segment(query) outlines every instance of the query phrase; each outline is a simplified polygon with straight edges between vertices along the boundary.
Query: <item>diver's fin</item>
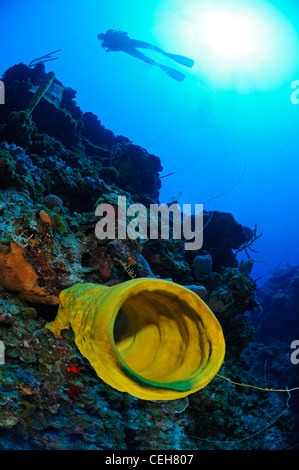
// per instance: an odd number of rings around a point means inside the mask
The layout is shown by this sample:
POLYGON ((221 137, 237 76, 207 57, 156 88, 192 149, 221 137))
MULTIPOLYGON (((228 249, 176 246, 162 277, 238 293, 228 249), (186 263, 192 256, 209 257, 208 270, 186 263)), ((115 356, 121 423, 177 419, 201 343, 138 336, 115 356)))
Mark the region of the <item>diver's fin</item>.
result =
POLYGON ((178 63, 187 67, 188 67, 192 68, 195 62, 195 61, 191 59, 184 56, 180 55, 165 53, 163 54, 168 57, 178 63))
POLYGON ((176 80, 180 82, 184 81, 185 75, 178 71, 169 67, 161 65, 158 66, 163 70, 170 76, 176 80))

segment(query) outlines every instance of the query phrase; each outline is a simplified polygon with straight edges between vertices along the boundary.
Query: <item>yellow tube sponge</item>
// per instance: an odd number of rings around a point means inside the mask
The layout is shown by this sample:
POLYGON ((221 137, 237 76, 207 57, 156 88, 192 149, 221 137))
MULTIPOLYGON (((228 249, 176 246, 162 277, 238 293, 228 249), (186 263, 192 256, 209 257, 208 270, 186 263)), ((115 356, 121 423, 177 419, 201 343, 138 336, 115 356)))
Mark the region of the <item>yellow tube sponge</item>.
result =
POLYGON ((62 330, 72 326, 75 336, 75 341, 80 351, 88 360, 100 378, 114 388, 145 400, 171 400, 184 397, 206 386, 213 378, 221 366, 225 353, 225 343, 221 327, 213 313, 201 299, 191 291, 173 282, 158 279, 143 278, 130 280, 112 287, 90 284, 78 284, 59 293, 60 304, 56 320, 46 325, 57 338, 62 330))

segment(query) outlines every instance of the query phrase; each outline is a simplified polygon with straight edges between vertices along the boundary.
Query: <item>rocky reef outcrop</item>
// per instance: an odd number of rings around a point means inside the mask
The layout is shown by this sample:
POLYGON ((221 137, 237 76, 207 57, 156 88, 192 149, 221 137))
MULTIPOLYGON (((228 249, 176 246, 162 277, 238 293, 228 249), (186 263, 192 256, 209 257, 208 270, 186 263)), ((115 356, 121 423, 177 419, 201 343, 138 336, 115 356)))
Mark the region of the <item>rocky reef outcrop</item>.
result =
POLYGON ((5 361, 0 366, 0 449, 184 449, 280 449, 286 447, 291 433, 290 416, 287 412, 270 426, 286 405, 280 396, 237 386, 217 377, 203 390, 178 401, 161 403, 139 400, 128 394, 116 391, 100 380, 84 357, 78 352, 71 329, 56 339, 44 325, 56 317, 60 291, 79 282, 89 282, 111 286, 133 277, 154 276, 170 279, 198 292, 213 311, 223 328, 227 351, 221 374, 241 383, 259 384, 259 378, 251 373, 241 354, 254 338, 255 329, 247 314, 257 308, 256 287, 247 265, 239 265, 235 254, 251 237, 252 231, 238 223, 231 214, 217 212, 204 214, 204 244, 200 251, 184 251, 183 240, 165 239, 98 239, 95 235, 96 218, 95 209, 101 203, 111 204, 117 210, 118 196, 126 196, 128 205, 138 201, 146 207, 159 201, 161 160, 124 137, 107 130, 93 113, 83 112, 75 101, 76 92, 46 72, 42 63, 32 68, 19 64, 8 69, 3 77, 6 89, 6 105, 0 107, 0 339, 5 346, 5 361), (204 258, 209 260, 208 267, 199 262, 204 258))
MULTIPOLYGON (((298 320, 299 302, 299 267, 295 265, 274 271, 269 279, 256 293, 259 304, 259 308, 252 311, 249 315, 250 320, 256 329, 256 342, 251 343, 242 353, 253 374, 262 378, 266 378, 272 382, 274 387, 286 386, 290 389, 298 387, 299 371, 299 365, 297 359, 299 355, 294 351, 298 349, 299 341, 299 324, 298 320), (297 343, 295 348, 291 347, 293 342, 297 343), (295 355, 293 360, 291 354, 295 355)), ((295 397, 291 400, 294 426, 290 442, 290 447, 297 444, 299 437, 299 404, 295 397)))

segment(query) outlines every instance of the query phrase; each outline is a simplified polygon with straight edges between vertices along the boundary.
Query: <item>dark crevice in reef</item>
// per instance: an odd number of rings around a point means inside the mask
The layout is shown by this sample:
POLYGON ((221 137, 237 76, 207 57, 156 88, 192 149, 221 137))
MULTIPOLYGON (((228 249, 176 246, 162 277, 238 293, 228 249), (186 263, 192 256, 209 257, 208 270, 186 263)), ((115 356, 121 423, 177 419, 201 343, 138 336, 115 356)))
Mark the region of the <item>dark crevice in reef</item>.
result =
POLYGON ((257 310, 256 285, 250 275, 252 262, 237 263, 236 252, 254 241, 254 231, 239 224, 230 213, 205 213, 204 243, 202 249, 193 252, 184 250, 183 240, 98 240, 95 235, 97 205, 107 203, 116 208, 119 195, 126 196, 128 205, 139 202, 146 206, 159 200, 161 160, 123 136, 115 136, 113 132, 105 128, 93 113, 81 111, 75 100, 76 92, 55 78, 44 95, 38 97, 38 87, 49 78, 42 63, 30 68, 20 63, 7 70, 3 77, 6 93, 6 104, 0 107, 0 339, 5 345, 5 364, 0 366, 1 391, 0 402, 0 449, 147 449, 151 450, 242 449, 281 449, 287 447, 292 430, 290 412, 286 413, 271 426, 267 427, 285 406, 280 396, 236 387, 217 377, 204 389, 189 396, 188 400, 163 403, 140 400, 113 389, 99 379, 86 359, 79 353, 70 329, 57 339, 44 326, 56 316, 61 291, 79 282, 88 282, 112 286, 133 277, 160 276, 205 293, 204 300, 215 314, 222 326, 226 343, 226 357, 220 373, 239 382, 265 385, 264 379, 245 362, 241 352, 254 340, 255 330, 247 313, 257 310))
POLYGON ((58 309, 58 305, 50 305, 38 303, 31 302, 27 301, 28 307, 29 307, 33 309, 37 312, 38 317, 46 321, 47 322, 53 321, 55 318, 57 314, 58 309))

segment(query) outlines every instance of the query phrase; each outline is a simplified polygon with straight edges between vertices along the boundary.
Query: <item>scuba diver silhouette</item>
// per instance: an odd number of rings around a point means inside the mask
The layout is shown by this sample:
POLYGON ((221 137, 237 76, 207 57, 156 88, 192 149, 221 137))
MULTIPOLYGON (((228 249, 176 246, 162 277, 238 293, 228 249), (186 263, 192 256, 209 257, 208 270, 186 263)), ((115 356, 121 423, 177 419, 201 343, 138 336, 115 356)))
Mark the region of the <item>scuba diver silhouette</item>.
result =
POLYGON ((149 64, 157 66, 170 76, 180 82, 185 79, 185 75, 178 71, 170 67, 160 64, 148 57, 138 50, 139 48, 152 50, 158 52, 167 57, 180 64, 191 68, 194 64, 194 60, 188 58, 181 55, 167 53, 158 47, 141 40, 131 39, 128 35, 128 33, 123 31, 110 29, 105 34, 103 33, 98 34, 97 38, 101 41, 101 45, 107 52, 116 51, 120 51, 124 52, 149 64))

